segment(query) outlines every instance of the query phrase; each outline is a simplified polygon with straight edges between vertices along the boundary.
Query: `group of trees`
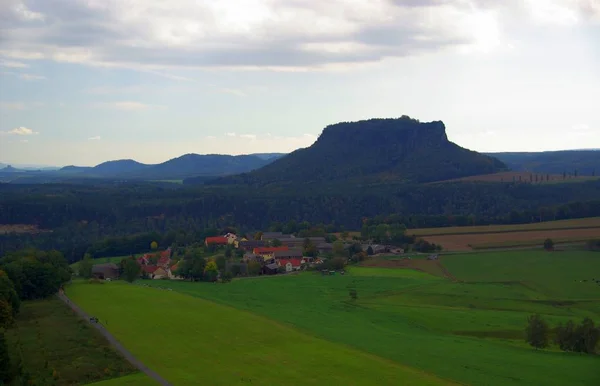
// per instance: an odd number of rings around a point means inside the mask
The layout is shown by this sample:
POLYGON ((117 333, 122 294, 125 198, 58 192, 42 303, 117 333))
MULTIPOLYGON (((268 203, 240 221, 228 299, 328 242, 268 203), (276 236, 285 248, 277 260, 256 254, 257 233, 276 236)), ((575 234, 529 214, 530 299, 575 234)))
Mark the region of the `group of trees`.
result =
MULTIPOLYGON (((558 345, 561 350, 566 351, 594 354, 600 340, 600 327, 596 327, 593 321, 589 318, 585 318, 578 326, 571 319, 565 324, 560 324, 555 328, 554 335, 554 342, 558 345)), ((528 318, 528 324, 526 330, 526 341, 533 347, 537 349, 545 348, 549 346, 552 332, 548 324, 538 313, 528 318)))

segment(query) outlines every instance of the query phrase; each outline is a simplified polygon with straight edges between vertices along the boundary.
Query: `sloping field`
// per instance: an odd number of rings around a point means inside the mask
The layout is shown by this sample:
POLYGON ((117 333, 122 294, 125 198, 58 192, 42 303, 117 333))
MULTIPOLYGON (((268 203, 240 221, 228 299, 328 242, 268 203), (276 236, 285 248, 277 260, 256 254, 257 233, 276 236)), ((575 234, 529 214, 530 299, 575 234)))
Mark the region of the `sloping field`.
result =
POLYGON ((529 231, 550 230, 577 229, 586 228, 600 228, 600 217, 593 217, 591 218, 573 219, 553 221, 543 222, 528 224, 500 225, 476 226, 455 227, 433 228, 409 229, 406 233, 418 236, 449 235, 453 235, 483 233, 492 233, 515 232, 529 231))
POLYGON ((593 239, 600 239, 600 227, 596 228, 572 229, 554 230, 532 231, 517 232, 483 233, 426 236, 422 237, 427 241, 442 245, 444 250, 455 251, 468 251, 474 249, 485 249, 536 246, 542 247, 545 239, 550 238, 556 243, 582 242, 593 239))
MULTIPOLYGON (((467 283, 455 282, 406 269, 364 268, 352 267, 346 275, 324 276, 312 273, 263 279, 244 279, 221 285, 184 282, 168 283, 172 290, 208 299, 258 314, 295 327, 320 338, 369 353, 465 384, 480 385, 597 385, 600 381, 597 357, 567 354, 554 350, 535 351, 523 342, 523 330, 530 313, 540 312, 552 325, 569 319, 580 320, 585 316, 600 317, 600 313, 591 295, 579 301, 575 298, 576 306, 558 306, 553 303, 553 294, 515 282, 497 283, 488 281, 467 283), (349 289, 355 289, 358 297, 355 301, 350 300, 349 289)), ((555 272, 536 254, 507 260, 507 264, 517 264, 519 258, 527 263, 520 276, 526 279, 528 270, 534 272, 536 280, 544 281, 546 277, 542 272, 547 272, 548 286, 554 285, 559 288, 572 277, 560 278, 560 271, 555 272)), ((571 264, 577 265, 576 272, 597 268, 589 265, 592 254, 573 256, 571 264)), ((585 289, 595 291, 596 287, 578 288, 565 286, 572 289, 564 295, 579 297, 585 289)), ((375 375, 371 384, 377 384, 379 378, 375 375)), ((502 276, 506 282, 515 275, 502 276)), ((498 272, 507 267, 495 266, 498 272)), ((149 285, 165 285, 148 281, 149 285)), ((482 258, 487 254, 473 254, 482 258)), ((471 274, 477 279, 477 271, 471 274)), ((452 256, 442 258, 450 260, 452 256)))
POLYGON ((143 373, 134 374, 126 376, 112 379, 91 384, 88 386, 154 386, 160 384, 153 379, 148 377, 143 373))
MULTIPOLYGON (((180 293, 115 282, 99 286, 80 282, 69 286, 66 291, 68 296, 88 313, 95 315, 122 344, 148 366, 175 385, 225 385, 240 384, 267 385, 344 385, 399 384, 422 385, 448 384, 448 382, 422 372, 350 347, 326 341, 256 315, 180 293)), ((224 285, 186 283, 197 288, 228 288, 224 285)))
POLYGON ((516 172, 510 171, 491 174, 472 176, 449 180, 434 182, 435 183, 464 182, 502 182, 506 183, 511 182, 518 182, 538 184, 555 183, 559 183, 582 182, 597 179, 600 177, 586 176, 566 176, 566 178, 561 174, 547 174, 524 172, 516 172))

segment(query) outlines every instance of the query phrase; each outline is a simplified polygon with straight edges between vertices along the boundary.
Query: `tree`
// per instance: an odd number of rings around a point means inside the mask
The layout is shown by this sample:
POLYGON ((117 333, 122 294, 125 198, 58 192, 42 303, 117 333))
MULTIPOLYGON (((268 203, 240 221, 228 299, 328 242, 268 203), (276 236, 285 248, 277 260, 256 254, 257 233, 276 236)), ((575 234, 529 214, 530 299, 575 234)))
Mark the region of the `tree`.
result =
POLYGON ((368 247, 366 253, 367 251, 367 255, 372 256, 374 254, 374 250, 373 250, 372 246, 368 245, 370 246, 368 247))
POLYGON ((306 256, 312 257, 316 257, 318 253, 318 251, 316 247, 312 241, 308 238, 305 238, 303 242, 303 254, 306 256))
POLYGON ((226 258, 222 256, 220 256, 215 259, 215 260, 218 270, 222 272, 225 270, 227 262, 226 258))
POLYGON ((233 277, 233 276, 231 272, 224 272, 221 276, 221 281, 224 283, 232 282, 231 281, 233 277))
POLYGON ((216 281, 218 276, 218 268, 217 263, 213 260, 209 260, 206 264, 204 271, 204 279, 211 282, 216 281))
POLYGON ((252 261, 248 263, 248 274, 252 276, 255 276, 259 274, 261 270, 261 264, 255 261, 252 261))
POLYGON ((151 250, 155 251, 156 250, 158 249, 158 243, 156 241, 152 241, 150 245, 151 250))
POLYGON ((3 329, 0 333, 0 380, 3 383, 8 383, 11 379, 11 366, 9 354, 7 345, 3 329))
POLYGON ((276 247, 282 246, 282 242, 278 239, 273 239, 271 242, 271 246, 276 247))
POLYGON ((5 329, 13 325, 14 321, 14 317, 12 307, 9 302, 3 299, 0 299, 0 328, 1 328, 5 329))
POLYGON ((127 259, 127 261, 125 262, 123 275, 125 280, 130 283, 136 280, 140 275, 141 271, 141 267, 137 262, 136 260, 131 259, 127 259))
POLYGON ((21 302, 14 286, 14 283, 11 281, 6 272, 0 270, 0 300, 5 300, 10 307, 11 312, 13 317, 17 315, 20 309, 20 304, 21 302))
POLYGON ((340 240, 338 240, 333 243, 333 255, 336 257, 342 257, 346 255, 348 254, 344 248, 344 245, 342 241, 340 240))
POLYGON ((594 323, 591 319, 586 317, 581 324, 576 328, 575 332, 576 340, 575 347, 575 351, 580 352, 591 354, 595 353, 595 349, 600 339, 600 329, 595 327, 594 323))
POLYGON ((87 279, 92 277, 93 260, 90 254, 86 253, 83 258, 79 263, 79 276, 80 276, 87 279))
POLYGON ((533 314, 528 319, 528 325, 526 329, 526 341, 533 347, 537 349, 544 348, 548 346, 548 342, 549 328, 547 323, 543 320, 539 314, 533 314))
POLYGON ((230 259, 232 257, 233 253, 232 249, 230 245, 228 245, 225 250, 224 254, 226 259, 230 259))
POLYGON ((566 351, 574 351, 576 342, 575 330, 575 326, 574 321, 570 320, 564 325, 561 324, 557 327, 556 332, 555 343, 559 346, 561 350, 566 351))
POLYGON ((554 243, 552 239, 549 238, 544 241, 544 249, 548 251, 550 251, 554 249, 554 243))
POLYGON ((234 264, 233 266, 232 264, 230 271, 233 277, 236 277, 240 275, 241 273, 241 268, 239 264, 234 264))
POLYGON ((263 232, 261 231, 255 233, 253 238, 255 239, 253 240, 261 240, 262 238, 263 232))
POLYGON ((347 231, 343 231, 341 234, 341 236, 344 241, 348 239, 349 235, 349 232, 347 231))

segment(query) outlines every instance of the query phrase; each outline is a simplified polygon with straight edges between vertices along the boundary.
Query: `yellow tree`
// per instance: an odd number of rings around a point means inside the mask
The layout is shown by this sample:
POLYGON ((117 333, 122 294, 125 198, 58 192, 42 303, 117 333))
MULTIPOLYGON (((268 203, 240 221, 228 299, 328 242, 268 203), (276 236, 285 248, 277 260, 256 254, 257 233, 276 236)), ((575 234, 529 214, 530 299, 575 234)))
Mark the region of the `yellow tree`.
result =
POLYGON ((158 243, 156 241, 152 241, 150 245, 151 249, 153 250, 157 250, 158 246, 158 243))
POLYGON ((204 270, 204 277, 206 281, 211 281, 211 282, 216 280, 218 275, 218 267, 215 261, 211 260, 207 262, 207 263, 204 270))

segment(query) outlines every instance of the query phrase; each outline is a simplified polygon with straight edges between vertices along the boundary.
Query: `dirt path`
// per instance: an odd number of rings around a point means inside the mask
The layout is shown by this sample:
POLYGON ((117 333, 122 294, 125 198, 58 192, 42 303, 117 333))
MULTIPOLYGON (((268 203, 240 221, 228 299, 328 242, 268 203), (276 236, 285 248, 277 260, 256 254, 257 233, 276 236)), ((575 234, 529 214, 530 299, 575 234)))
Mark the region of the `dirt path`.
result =
POLYGON ((90 316, 81 309, 66 296, 62 290, 56 295, 79 315, 98 330, 128 361, 151 378, 155 380, 160 384, 164 386, 172 386, 171 384, 155 372, 150 369, 137 359, 126 349, 119 343, 117 339, 100 324, 90 322, 90 316))

